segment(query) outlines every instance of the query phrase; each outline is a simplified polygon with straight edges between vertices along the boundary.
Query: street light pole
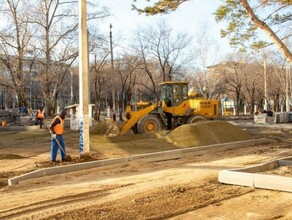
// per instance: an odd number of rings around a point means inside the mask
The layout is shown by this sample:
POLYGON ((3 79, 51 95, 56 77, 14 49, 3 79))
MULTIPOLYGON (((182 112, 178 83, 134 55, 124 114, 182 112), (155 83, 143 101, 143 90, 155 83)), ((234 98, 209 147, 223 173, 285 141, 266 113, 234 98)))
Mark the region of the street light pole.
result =
POLYGON ((113 110, 113 117, 115 120, 115 108, 116 110, 115 103, 115 92, 114 77, 114 71, 113 56, 112 38, 112 33, 111 28, 112 30, 112 26, 110 23, 110 46, 111 58, 111 62, 112 78, 112 94, 113 110))
POLYGON ((290 108, 289 97, 289 89, 290 85, 289 84, 290 74, 290 70, 289 65, 288 65, 285 70, 286 72, 286 89, 285 87, 286 92, 285 90, 286 96, 286 112, 290 112, 290 108))
POLYGON ((87 21, 86 0, 79 0, 79 109, 78 107, 80 122, 80 146, 79 144, 80 150, 80 155, 90 155, 90 149, 89 128, 89 92, 88 69, 88 60, 89 62, 88 54, 88 42, 87 21))
POLYGON ((266 54, 264 53, 263 61, 264 73, 264 110, 268 111, 267 110, 267 105, 268 107, 267 98, 267 71, 266 58, 266 54))

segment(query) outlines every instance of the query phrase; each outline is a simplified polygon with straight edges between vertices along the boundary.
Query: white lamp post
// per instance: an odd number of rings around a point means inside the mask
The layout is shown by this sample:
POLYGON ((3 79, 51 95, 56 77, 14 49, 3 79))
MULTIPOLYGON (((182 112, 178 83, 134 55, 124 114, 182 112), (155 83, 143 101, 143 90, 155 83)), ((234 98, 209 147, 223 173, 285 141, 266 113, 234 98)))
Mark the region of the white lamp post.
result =
POLYGON ((115 103, 115 92, 114 77, 114 71, 113 56, 112 38, 112 33, 111 28, 112 30, 112 26, 110 23, 110 46, 111 58, 111 62, 112 78, 112 93, 113 109, 113 115, 115 115, 115 108, 116 110, 115 103))
POLYGON ((86 4, 86 0, 79 0, 79 100, 80 136, 80 155, 90 154, 90 149, 89 128, 89 92, 88 69, 88 46, 87 23, 87 17, 86 4))

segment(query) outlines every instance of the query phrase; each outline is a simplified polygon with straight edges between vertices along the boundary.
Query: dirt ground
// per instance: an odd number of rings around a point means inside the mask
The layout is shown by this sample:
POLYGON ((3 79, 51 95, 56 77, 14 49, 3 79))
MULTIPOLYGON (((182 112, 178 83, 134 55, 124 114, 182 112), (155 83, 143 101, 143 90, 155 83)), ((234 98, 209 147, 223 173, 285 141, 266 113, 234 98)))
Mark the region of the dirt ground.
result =
MULTIPOLYGON (((251 123, 235 123, 235 126, 227 123, 213 123, 199 127, 183 127, 172 132, 162 132, 157 134, 141 135, 130 134, 119 137, 107 137, 91 134, 91 158, 80 158, 78 149, 79 143, 79 133, 68 130, 64 135, 67 152, 74 161, 54 164, 49 164, 50 137, 47 131, 42 129, 18 132, 14 131, 0 131, 0 219, 103 219, 107 220, 156 219, 173 219, 177 220, 194 219, 249 219, 253 220, 282 219, 292 219, 292 193, 221 184, 217 180, 219 170, 249 166, 292 155, 292 138, 289 126, 283 127, 274 125, 256 126, 251 123), (22 181, 17 185, 7 186, 7 179, 28 172, 50 166, 64 166, 68 164, 85 162, 91 160, 95 160, 190 147, 196 147, 209 144, 251 139, 264 137, 278 141, 263 145, 252 145, 237 149, 215 148, 212 152, 204 151, 200 154, 191 153, 167 159, 161 158, 141 159, 119 164, 56 175, 22 181)), ((291 168, 286 168, 284 173, 291 173, 291 168)))

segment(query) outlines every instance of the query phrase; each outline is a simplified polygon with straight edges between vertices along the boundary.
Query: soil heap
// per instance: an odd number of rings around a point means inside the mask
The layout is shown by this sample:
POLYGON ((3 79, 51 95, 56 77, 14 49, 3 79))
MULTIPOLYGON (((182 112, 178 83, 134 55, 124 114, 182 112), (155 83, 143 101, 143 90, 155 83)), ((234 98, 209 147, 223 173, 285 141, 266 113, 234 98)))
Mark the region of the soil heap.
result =
POLYGON ((119 127, 116 122, 112 119, 106 119, 103 121, 101 121, 94 125, 90 128, 90 133, 94 135, 102 135, 107 137, 108 136, 117 136, 119 132, 119 127))
MULTIPOLYGON (((106 120, 95 125, 91 129, 91 135, 98 135, 93 139, 97 139, 97 136, 100 136, 99 141, 113 143, 123 143, 130 147, 131 147, 132 141, 137 141, 140 143, 137 145, 141 145, 141 139, 150 138, 147 136, 151 135, 151 143, 148 143, 150 145, 156 144, 162 146, 171 144, 177 147, 182 147, 182 148, 194 146, 201 146, 222 143, 240 141, 252 139, 252 137, 245 131, 238 127, 230 123, 223 121, 205 121, 199 122, 192 124, 183 125, 177 128, 172 131, 163 131, 156 133, 151 134, 125 135, 120 136, 116 136, 118 133, 118 129, 116 123, 110 120, 106 120), (107 138, 101 138, 102 136, 107 138)), ((143 141, 143 145, 147 145, 146 141, 143 141)))
POLYGON ((247 140, 252 138, 249 134, 240 128, 235 126, 230 123, 222 121, 203 121, 198 123, 183 125, 177 128, 171 132, 166 136, 167 141, 179 147, 201 146, 222 143, 240 141, 247 140))

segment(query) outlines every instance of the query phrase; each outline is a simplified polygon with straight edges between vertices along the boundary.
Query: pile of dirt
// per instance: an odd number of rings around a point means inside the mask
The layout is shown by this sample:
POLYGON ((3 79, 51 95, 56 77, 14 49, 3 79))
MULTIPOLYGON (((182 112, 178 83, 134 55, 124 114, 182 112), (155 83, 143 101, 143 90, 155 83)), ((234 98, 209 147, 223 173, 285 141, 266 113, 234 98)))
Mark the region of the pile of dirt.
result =
POLYGON ((276 169, 270 170, 263 173, 277 175, 281 176, 292 177, 292 166, 282 166, 276 169))
POLYGON ((90 134, 97 135, 105 135, 107 130, 107 126, 105 121, 101 121, 99 122, 98 122, 90 127, 90 134))
POLYGON ((112 119, 106 119, 103 121, 101 121, 97 123, 90 127, 90 134, 95 135, 110 136, 117 136, 119 132, 119 127, 116 122, 112 119))
MULTIPOLYGON (((141 144, 141 139, 149 138, 151 147, 154 142, 158 145, 167 145, 172 144, 172 146, 185 148, 186 147, 197 146, 201 146, 222 143, 240 141, 252 139, 252 138, 247 132, 236 126, 230 123, 223 121, 203 121, 192 124, 183 125, 177 128, 172 131, 163 131, 156 133, 147 134, 129 135, 117 136, 119 131, 117 127, 118 125, 111 119, 106 120, 96 124, 91 127, 90 130, 91 135, 95 135, 93 139, 98 140, 98 143, 123 143, 130 147, 130 144, 133 148, 133 141, 137 141, 137 145, 140 146, 141 144)), ((148 146, 146 141, 143 141, 143 146, 148 146)))
POLYGON ((179 147, 184 147, 199 146, 231 142, 248 140, 253 138, 246 132, 240 128, 227 122, 221 121, 203 121, 193 124, 183 125, 177 128, 171 132, 166 136, 167 141, 179 147))
POLYGON ((25 157, 19 156, 21 155, 9 154, 0 154, 0 160, 16 159, 22 159, 25 157))

